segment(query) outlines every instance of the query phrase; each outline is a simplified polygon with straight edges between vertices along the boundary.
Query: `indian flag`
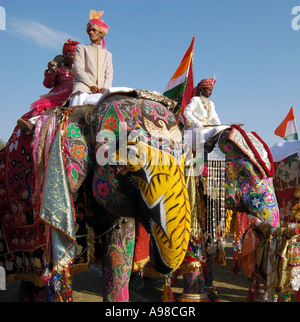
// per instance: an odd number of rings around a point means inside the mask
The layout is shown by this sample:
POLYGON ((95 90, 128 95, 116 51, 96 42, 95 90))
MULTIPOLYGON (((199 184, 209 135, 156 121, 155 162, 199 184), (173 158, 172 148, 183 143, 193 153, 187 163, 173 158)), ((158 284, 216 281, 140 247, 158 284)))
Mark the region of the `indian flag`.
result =
POLYGON ((274 134, 283 138, 285 139, 283 140, 298 140, 298 134, 295 116, 294 114, 293 107, 292 107, 284 120, 278 127, 275 131, 274 134))
POLYGON ((193 54, 195 37, 193 37, 192 41, 179 66, 174 74, 168 83, 163 94, 165 96, 171 99, 178 101, 179 103, 181 118, 182 123, 184 123, 183 118, 183 111, 186 106, 190 101, 194 89, 193 72, 193 54))

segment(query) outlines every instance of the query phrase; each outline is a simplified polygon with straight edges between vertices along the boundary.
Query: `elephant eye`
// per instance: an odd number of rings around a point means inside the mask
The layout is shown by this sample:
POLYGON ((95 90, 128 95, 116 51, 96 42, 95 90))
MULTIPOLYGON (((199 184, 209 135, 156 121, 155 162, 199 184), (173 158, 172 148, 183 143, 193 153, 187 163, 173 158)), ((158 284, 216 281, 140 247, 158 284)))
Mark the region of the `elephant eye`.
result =
POLYGON ((127 153, 129 162, 132 163, 129 161, 134 161, 135 159, 139 159, 139 149, 135 146, 133 145, 129 145, 127 148, 127 153))

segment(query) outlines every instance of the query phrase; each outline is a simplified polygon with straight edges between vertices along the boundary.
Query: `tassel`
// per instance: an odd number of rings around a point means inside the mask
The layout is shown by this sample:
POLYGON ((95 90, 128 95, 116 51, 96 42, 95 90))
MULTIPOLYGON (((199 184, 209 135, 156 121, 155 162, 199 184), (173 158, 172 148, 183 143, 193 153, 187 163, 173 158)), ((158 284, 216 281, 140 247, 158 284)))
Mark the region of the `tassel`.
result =
POLYGON ((238 275, 240 271, 240 265, 241 251, 240 251, 236 249, 234 249, 233 255, 233 259, 231 267, 231 271, 236 275, 238 275))
POLYGON ((232 270, 233 274, 238 275, 240 270, 239 269, 239 264, 237 259, 235 258, 234 257, 232 263, 231 268, 231 272, 232 270))
POLYGON ((169 302, 175 302, 175 298, 171 287, 171 284, 169 284, 169 302))
POLYGON ((163 290, 162 301, 165 302, 175 302, 175 298, 173 293, 171 287, 170 279, 169 278, 165 278, 165 284, 163 290))
POLYGON ((163 290, 162 301, 165 302, 169 302, 168 293, 168 283, 166 278, 165 280, 165 284, 163 290))
POLYGON ((226 266, 226 258, 225 249, 221 249, 219 252, 217 259, 217 264, 221 266, 226 266))
POLYGON ((272 297, 272 301, 275 302, 280 302, 278 295, 278 294, 279 293, 275 292, 272 297))

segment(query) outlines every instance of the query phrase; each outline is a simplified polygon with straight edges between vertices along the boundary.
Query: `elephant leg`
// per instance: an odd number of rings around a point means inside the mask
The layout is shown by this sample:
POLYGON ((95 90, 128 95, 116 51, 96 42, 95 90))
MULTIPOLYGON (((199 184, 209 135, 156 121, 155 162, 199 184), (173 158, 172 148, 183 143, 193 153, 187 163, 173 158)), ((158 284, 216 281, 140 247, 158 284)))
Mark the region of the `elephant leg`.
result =
POLYGON ((134 252, 135 238, 135 218, 121 218, 119 224, 102 238, 103 248, 103 275, 104 283, 103 302, 129 302, 129 283, 134 252))

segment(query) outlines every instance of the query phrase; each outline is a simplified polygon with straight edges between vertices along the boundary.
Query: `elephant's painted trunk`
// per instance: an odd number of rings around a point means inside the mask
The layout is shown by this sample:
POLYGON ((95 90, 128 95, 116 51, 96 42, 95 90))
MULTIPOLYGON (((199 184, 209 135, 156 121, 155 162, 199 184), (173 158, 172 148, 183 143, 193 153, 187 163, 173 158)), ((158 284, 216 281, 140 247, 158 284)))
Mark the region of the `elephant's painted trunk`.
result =
POLYGON ((151 238, 150 249, 150 255, 152 263, 157 271, 163 274, 167 274, 178 268, 182 262, 186 253, 189 239, 191 218, 189 198, 185 183, 184 170, 184 157, 181 158, 179 162, 165 152, 155 149, 151 149, 151 158, 148 157, 148 165, 139 170, 141 175, 135 176, 141 195, 141 201, 146 214, 146 221, 145 225, 150 231, 151 238))

